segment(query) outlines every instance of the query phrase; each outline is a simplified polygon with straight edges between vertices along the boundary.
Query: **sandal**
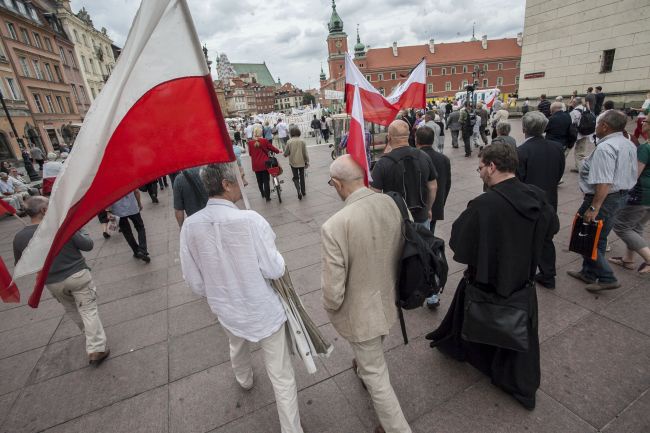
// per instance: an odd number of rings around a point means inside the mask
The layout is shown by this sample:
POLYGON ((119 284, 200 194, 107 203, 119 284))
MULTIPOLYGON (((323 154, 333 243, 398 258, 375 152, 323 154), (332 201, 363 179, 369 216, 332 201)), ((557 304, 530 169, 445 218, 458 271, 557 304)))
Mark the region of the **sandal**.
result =
POLYGON ((612 257, 608 259, 609 262, 617 265, 629 270, 633 270, 635 269, 634 262, 628 262, 623 260, 623 257, 612 257))
POLYGON ((650 263, 645 262, 641 264, 637 271, 639 274, 650 274, 650 263))

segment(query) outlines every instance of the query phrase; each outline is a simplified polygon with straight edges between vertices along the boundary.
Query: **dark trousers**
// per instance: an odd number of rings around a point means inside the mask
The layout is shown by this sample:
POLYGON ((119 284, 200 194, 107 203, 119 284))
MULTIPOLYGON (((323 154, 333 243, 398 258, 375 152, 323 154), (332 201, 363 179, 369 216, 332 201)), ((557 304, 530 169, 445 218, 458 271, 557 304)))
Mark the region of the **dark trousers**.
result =
POLYGON ((147 247, 145 227, 140 213, 124 217, 120 217, 119 224, 120 229, 125 239, 133 251, 134 254, 140 253, 144 254, 148 254, 147 247), (138 241, 137 243, 134 237, 129 220, 131 220, 135 229, 136 229, 138 236, 138 241))
POLYGON ((146 185, 147 191, 153 203, 158 203, 157 192, 158 194, 158 181, 154 181, 146 185))
POLYGON ((159 188, 164 189, 164 187, 168 187, 167 177, 165 176, 163 176, 159 178, 158 179, 159 188))
POLYGON ((462 133, 462 137, 464 144, 465 154, 470 156, 471 152, 471 140, 472 134, 464 131, 462 133))
POLYGON ((435 233, 436 224, 437 220, 434 219, 430 221, 430 231, 433 233, 435 233))
POLYGON ((480 129, 480 133, 482 140, 485 146, 486 145, 488 144, 487 136, 487 132, 485 127, 481 127, 480 129))
POLYGON ((255 173, 259 189, 261 193, 263 198, 270 199, 270 176, 267 170, 262 171, 256 171, 255 173))
POLYGON ((541 253, 539 260, 538 266, 540 273, 540 278, 541 280, 550 282, 553 281, 556 275, 556 270, 555 266, 556 262, 556 253, 554 244, 552 238, 544 240, 541 253))
POLYGON ((305 184, 305 171, 304 167, 291 167, 293 177, 292 179, 299 195, 305 195, 306 191, 305 184))
POLYGON ((170 184, 173 188, 173 186, 175 179, 180 172, 173 172, 168 175, 170 179, 170 184))
POLYGON ((329 137, 329 129, 321 129, 321 134, 324 139, 327 144, 329 137))

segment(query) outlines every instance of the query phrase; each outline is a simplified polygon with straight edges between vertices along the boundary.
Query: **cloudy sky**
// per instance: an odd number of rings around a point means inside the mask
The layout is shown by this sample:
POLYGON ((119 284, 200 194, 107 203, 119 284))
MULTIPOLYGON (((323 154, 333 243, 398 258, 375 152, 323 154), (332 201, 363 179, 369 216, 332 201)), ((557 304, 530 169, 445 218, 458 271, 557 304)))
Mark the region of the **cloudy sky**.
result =
MULTIPOLYGON (((214 61, 217 54, 226 53, 231 62, 265 62, 274 77, 279 77, 283 83, 288 81, 304 89, 317 87, 321 61, 327 74, 327 51, 326 46, 327 26, 331 13, 331 0, 306 0, 290 3, 280 0, 188 0, 201 42, 207 44, 210 58, 214 61)), ((356 27, 358 23, 362 42, 373 47, 386 47, 397 41, 399 45, 425 44, 432 37, 438 42, 469 40, 475 21, 477 38, 486 33, 489 38, 513 37, 523 29, 525 0, 412 0, 399 4, 394 0, 338 0, 337 10, 344 23, 344 30, 348 35, 348 45, 351 50, 356 42, 356 27)), ((89 11, 96 28, 106 27, 110 36, 118 46, 123 46, 131 24, 140 2, 136 0, 71 0, 75 13, 83 6, 89 11)))

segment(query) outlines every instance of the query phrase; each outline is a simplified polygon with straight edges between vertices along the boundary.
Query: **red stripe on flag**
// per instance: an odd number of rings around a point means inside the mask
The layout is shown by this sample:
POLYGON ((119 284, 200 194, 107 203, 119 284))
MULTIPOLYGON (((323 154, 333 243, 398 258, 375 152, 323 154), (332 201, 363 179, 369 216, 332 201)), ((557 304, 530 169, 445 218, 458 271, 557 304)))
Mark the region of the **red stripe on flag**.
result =
POLYGON ((0 215, 7 213, 13 215, 17 212, 15 208, 8 203, 1 199, 0 200, 0 215))
POLYGON ((4 303, 18 303, 20 300, 20 293, 15 283, 12 282, 12 278, 3 260, 0 256, 0 297, 4 303))
POLYGON ((150 90, 139 99, 124 117, 109 140, 97 172, 87 192, 68 212, 55 237, 28 303, 33 309, 38 306, 48 272, 55 257, 72 235, 101 211, 134 189, 161 176, 190 167, 211 163, 233 161, 235 157, 213 86, 211 75, 200 77, 185 77, 163 83, 150 90))
MULTIPOLYGON (((370 122, 382 125, 387 126, 394 120, 399 110, 389 102, 380 94, 375 93, 359 88, 360 99, 363 110, 364 120, 370 122)), ((352 111, 354 88, 354 84, 346 83, 346 112, 351 115, 352 111)))
POLYGON ((408 108, 426 108, 426 103, 425 84, 417 82, 413 82, 415 83, 411 83, 400 97, 399 101, 395 104, 397 107, 408 108))

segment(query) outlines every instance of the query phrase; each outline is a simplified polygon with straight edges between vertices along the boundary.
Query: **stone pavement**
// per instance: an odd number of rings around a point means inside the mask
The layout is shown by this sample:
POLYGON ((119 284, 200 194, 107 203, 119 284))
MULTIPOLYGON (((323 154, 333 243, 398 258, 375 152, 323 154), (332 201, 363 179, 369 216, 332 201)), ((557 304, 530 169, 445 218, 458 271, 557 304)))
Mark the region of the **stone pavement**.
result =
MULTIPOLYGON (((226 336, 205 301, 194 296, 182 280, 178 257, 178 228, 171 209, 171 192, 166 188, 157 207, 144 195, 144 215, 152 258, 150 265, 134 259, 121 235, 104 241, 97 221, 88 224, 97 245, 88 257, 98 289, 101 313, 112 354, 99 368, 88 368, 84 352, 84 338, 46 291, 38 310, 24 305, 34 278, 19 280, 24 304, 0 304, 0 431, 9 433, 170 432, 255 433, 280 432, 273 393, 258 349, 253 355, 257 386, 249 393, 238 388, 231 370, 226 336)), ((450 259, 450 277, 438 312, 421 309, 405 312, 411 343, 403 345, 397 324, 384 343, 393 385, 414 432, 617 432, 642 433, 650 430, 650 284, 630 271, 615 269, 623 288, 593 296, 566 275, 566 270, 579 268, 579 257, 567 251, 568 229, 581 200, 577 187, 577 174, 567 172, 559 194, 561 230, 557 237, 558 288, 553 291, 539 288, 542 381, 535 411, 527 411, 472 367, 447 358, 429 347, 423 335, 437 326, 444 314, 464 268, 450 259)), ((251 206, 266 217, 277 233, 277 244, 286 259, 295 285, 309 313, 336 348, 331 357, 318 362, 319 372, 308 376, 299 360, 295 360, 301 415, 307 432, 355 433, 372 431, 377 422, 370 400, 350 368, 352 355, 347 343, 337 336, 321 306, 319 226, 343 205, 328 184, 329 149, 325 146, 309 147, 312 163, 306 179, 308 194, 300 203, 286 171, 283 204, 262 202, 245 156, 251 206)), ((452 222, 481 189, 477 158, 464 159, 462 149, 451 150, 448 135, 446 152, 452 159, 453 181, 444 222, 438 224, 438 235, 448 240, 452 222)), ((20 224, 7 217, 0 222, 0 253, 7 264, 13 264, 12 239, 20 224)), ((621 241, 612 242, 612 256, 622 253, 621 241)), ((519 121, 514 121, 513 130, 520 130, 519 121)))

